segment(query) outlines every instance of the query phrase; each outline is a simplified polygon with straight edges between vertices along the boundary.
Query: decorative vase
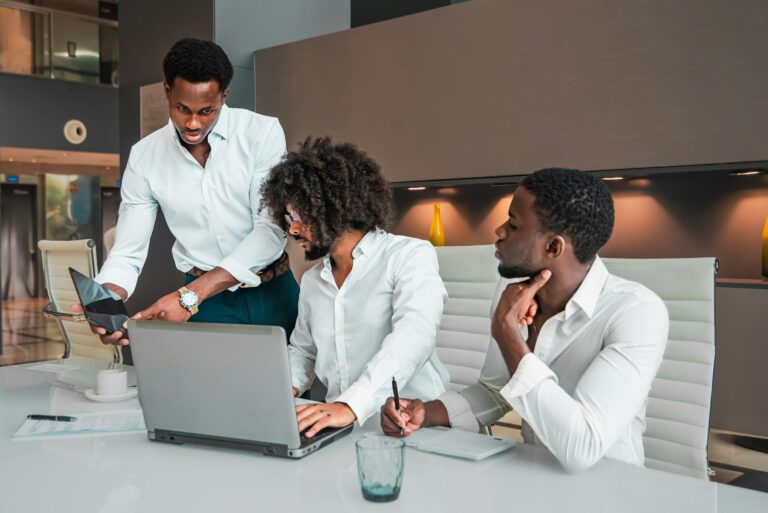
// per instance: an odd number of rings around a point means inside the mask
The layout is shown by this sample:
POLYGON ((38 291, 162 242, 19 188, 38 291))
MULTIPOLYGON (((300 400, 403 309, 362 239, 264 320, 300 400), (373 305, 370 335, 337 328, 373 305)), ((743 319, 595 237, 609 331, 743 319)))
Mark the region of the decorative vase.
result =
POLYGON ((440 212, 440 204, 435 202, 432 221, 429 233, 429 239, 433 246, 445 246, 445 235, 440 212))
POLYGON ((762 234, 762 276, 768 279, 768 217, 767 215, 762 234))

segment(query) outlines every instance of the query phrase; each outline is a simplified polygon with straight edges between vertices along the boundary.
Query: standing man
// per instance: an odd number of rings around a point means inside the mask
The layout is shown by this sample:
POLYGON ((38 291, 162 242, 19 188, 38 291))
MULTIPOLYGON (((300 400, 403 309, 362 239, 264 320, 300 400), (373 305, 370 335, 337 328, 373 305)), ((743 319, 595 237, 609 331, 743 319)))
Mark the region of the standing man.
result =
POLYGON ((298 428, 310 438, 325 427, 341 427, 357 421, 361 424, 378 411, 392 391, 393 377, 405 395, 426 400, 434 399, 445 391, 449 376, 436 356, 435 341, 447 293, 439 275, 436 252, 428 242, 385 232, 393 210, 391 192, 376 163, 352 144, 335 144, 326 137, 306 140, 296 152, 289 153, 285 161, 273 169, 263 187, 262 194, 275 222, 281 222, 303 249, 308 259, 323 259, 303 275, 296 328, 290 338, 289 355, 295 396, 305 391, 315 376, 326 386, 328 404, 297 405, 298 428))
MULTIPOLYGON (((291 333, 297 313, 298 287, 292 275, 284 248, 286 240, 285 233, 266 216, 259 213, 260 187, 269 170, 281 160, 285 152, 284 133, 277 119, 225 106, 234 69, 224 51, 213 42, 184 38, 172 47, 163 62, 165 93, 169 104, 170 123, 133 145, 122 181, 122 198, 114 247, 96 279, 125 300, 132 294, 145 261, 158 207, 162 209, 170 229, 176 239, 172 252, 177 269, 186 274, 186 286, 165 295, 134 317, 179 322, 191 321, 280 325, 291 333)), ((128 344, 124 333, 105 334, 104 329, 96 328, 105 343, 128 344)))
POLYGON ((382 410, 381 422, 384 432, 393 436, 409 435, 421 427, 440 425, 473 431, 492 424, 512 408, 522 416, 525 442, 545 445, 569 472, 584 470, 604 457, 644 466, 643 435, 647 398, 666 346, 669 321, 664 302, 646 287, 610 274, 596 253, 609 240, 614 222, 613 200, 605 184, 596 177, 571 169, 550 168, 527 175, 511 201, 508 219, 496 229, 499 272, 503 278, 532 278, 526 282, 509 284, 493 303, 491 332, 492 336, 479 382, 457 392, 448 392, 433 402, 402 400, 399 415, 391 398, 382 410))

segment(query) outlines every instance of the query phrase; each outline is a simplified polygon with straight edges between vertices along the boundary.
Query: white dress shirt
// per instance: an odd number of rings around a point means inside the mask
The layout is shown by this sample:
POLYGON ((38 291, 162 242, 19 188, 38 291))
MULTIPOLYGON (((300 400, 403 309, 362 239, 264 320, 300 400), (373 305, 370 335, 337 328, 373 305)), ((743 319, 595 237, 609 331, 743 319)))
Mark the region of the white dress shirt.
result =
POLYGON ((241 109, 232 109, 224 105, 215 126, 207 137, 211 150, 205 168, 201 166, 181 143, 172 122, 146 137, 132 147, 122 182, 120 206, 115 243, 96 280, 102 283, 109 282, 119 285, 132 295, 146 258, 158 206, 161 208, 170 229, 176 239, 172 252, 177 270, 187 273, 193 266, 205 271, 220 266, 241 282, 253 286, 260 285, 260 279, 255 273, 279 257, 285 245, 285 232, 271 222, 266 212, 259 213, 260 187, 268 172, 285 154, 285 137, 278 120, 241 109))
MULTIPOLYGON (((661 299, 644 286, 609 274, 601 260, 597 257, 584 280, 563 311, 547 320, 540 330, 533 352, 525 356, 511 378, 495 339, 491 339, 479 382, 459 392, 448 392, 440 398, 446 406, 452 427, 477 431, 480 425, 491 425, 513 407, 523 419, 523 436, 527 442, 544 444, 568 471, 579 471, 589 467, 604 456, 639 466, 645 465, 642 435, 645 429, 645 410, 650 387, 661 363, 668 335, 668 313, 661 299)), ((492 309, 493 313, 506 283, 499 287, 492 309)), ((527 327, 520 331, 527 340, 527 327)))
POLYGON ((380 408, 392 393, 391 379, 395 377, 402 397, 432 400, 445 391, 448 380, 447 372, 436 356, 435 341, 447 294, 438 272, 438 264, 434 248, 427 242, 378 230, 367 233, 353 250, 353 268, 339 290, 336 284, 328 256, 305 273, 301 283, 297 323, 290 340, 289 351, 293 384, 301 391, 306 389, 314 374, 328 388, 327 402, 344 402, 352 409, 361 425, 380 408))

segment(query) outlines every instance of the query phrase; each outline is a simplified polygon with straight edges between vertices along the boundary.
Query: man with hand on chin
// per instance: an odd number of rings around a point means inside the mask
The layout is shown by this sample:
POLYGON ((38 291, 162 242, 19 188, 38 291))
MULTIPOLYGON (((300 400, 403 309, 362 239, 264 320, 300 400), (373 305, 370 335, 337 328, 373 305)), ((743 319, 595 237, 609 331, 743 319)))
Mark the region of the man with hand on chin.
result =
MULTIPOLYGON (((233 73, 232 65, 223 50, 213 42, 184 38, 173 46, 163 61, 164 85, 169 107, 170 123, 133 145, 122 181, 122 197, 114 245, 96 280, 125 300, 132 294, 145 261, 158 207, 162 209, 169 227, 176 239, 172 252, 177 269, 186 274, 186 286, 165 295, 134 317, 179 322, 186 321, 281 325, 290 334, 297 314, 298 287, 292 275, 284 248, 286 240, 284 232, 265 215, 259 213, 260 187, 269 170, 285 155, 285 139, 279 120, 240 109, 230 109, 225 103, 233 73)), ((94 328, 104 343, 127 344, 126 334, 120 331, 107 335, 103 328, 94 328)))
POLYGON ((428 242, 387 233, 384 229, 390 222, 393 210, 391 192, 376 163, 352 144, 334 144, 328 137, 306 140, 297 151, 289 153, 284 161, 272 170, 262 189, 264 205, 298 242, 309 260, 323 259, 303 275, 299 300, 299 315, 288 347, 295 395, 306 391, 315 376, 327 387, 327 403, 297 405, 298 428, 310 438, 324 428, 342 427, 357 421, 361 424, 380 409, 390 392, 393 376, 404 394, 426 400, 434 399, 445 391, 449 375, 436 357, 435 341, 442 314, 446 292, 439 274, 435 250, 428 242))
POLYGON ((433 402, 402 399, 399 416, 390 398, 382 409, 381 424, 385 433, 394 436, 407 435, 424 426, 445 426, 474 431, 494 423, 512 408, 523 418, 522 435, 527 442, 545 445, 569 472, 584 470, 605 456, 639 466, 644 466, 643 434, 648 393, 663 356, 667 339, 669 319, 664 302, 644 286, 611 275, 596 253, 610 238, 614 221, 613 199, 602 181, 578 170, 554 168, 541 170, 526 177, 511 201, 508 220, 496 229, 499 272, 503 278, 531 278, 527 281, 508 284, 493 305, 490 343, 479 382, 459 392, 448 392, 433 402))

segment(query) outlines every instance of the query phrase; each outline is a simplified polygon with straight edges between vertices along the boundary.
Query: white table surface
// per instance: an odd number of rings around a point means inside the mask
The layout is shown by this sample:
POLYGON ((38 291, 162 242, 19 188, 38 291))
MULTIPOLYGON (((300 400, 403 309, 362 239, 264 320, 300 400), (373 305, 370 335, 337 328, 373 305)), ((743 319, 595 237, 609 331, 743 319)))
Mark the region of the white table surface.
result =
MULTIPOLYGON (((50 440, 18 441, 11 438, 28 413, 74 413, 126 406, 90 402, 79 394, 50 386, 51 375, 25 369, 34 364, 0 368, 0 512, 88 512, 111 513, 144 512, 402 512, 590 512, 622 513, 631 512, 699 512, 768 513, 768 494, 653 470, 636 468, 606 459, 584 474, 567 475, 544 448, 523 445, 482 462, 468 462, 407 449, 404 482, 399 500, 383 504, 366 502, 360 494, 356 471, 354 443, 364 432, 379 429, 373 422, 302 460, 287 460, 249 452, 190 445, 178 446, 148 441, 145 433, 50 440)), ((74 358, 63 362, 81 369, 61 374, 60 378, 95 382, 95 371, 107 365, 93 360, 74 358)))

